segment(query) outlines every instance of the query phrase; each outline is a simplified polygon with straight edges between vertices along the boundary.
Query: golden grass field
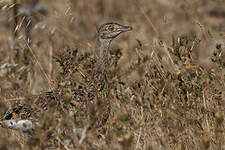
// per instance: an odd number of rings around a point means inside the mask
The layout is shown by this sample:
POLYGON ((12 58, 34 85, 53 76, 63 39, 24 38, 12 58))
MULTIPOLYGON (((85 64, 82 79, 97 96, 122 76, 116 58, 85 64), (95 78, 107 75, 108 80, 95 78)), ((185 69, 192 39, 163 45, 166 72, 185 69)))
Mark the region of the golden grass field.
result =
POLYGON ((0 120, 0 150, 17 150, 54 149, 61 150, 65 149, 90 150, 225 150, 225 124, 224 120, 225 110, 225 9, 224 0, 107 0, 41 0, 37 5, 47 10, 46 15, 36 12, 31 16, 26 16, 28 22, 20 15, 16 15, 18 23, 14 21, 15 6, 20 10, 31 6, 24 0, 17 0, 17 4, 13 5, 13 0, 2 0, 0 4, 0 120), (131 25, 134 29, 118 37, 111 43, 109 64, 107 71, 109 88, 100 91, 96 90, 99 86, 94 83, 94 72, 98 55, 97 32, 100 25, 107 22, 117 22, 124 25, 131 25), (36 126, 31 132, 27 133, 9 128, 7 121, 31 120, 36 126), (25 40, 27 34, 32 42, 25 40), (14 34, 15 28, 18 35, 14 34))

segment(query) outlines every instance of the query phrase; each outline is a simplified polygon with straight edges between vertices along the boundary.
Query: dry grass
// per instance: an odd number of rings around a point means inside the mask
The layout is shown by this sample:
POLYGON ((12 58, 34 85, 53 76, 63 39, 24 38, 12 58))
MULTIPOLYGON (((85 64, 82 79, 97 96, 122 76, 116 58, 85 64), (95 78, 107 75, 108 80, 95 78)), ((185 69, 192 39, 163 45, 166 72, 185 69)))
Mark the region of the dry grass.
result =
MULTIPOLYGON (((174 150, 185 149, 199 149, 220 150, 225 149, 224 129, 225 87, 225 6, 223 0, 212 1, 194 0, 179 1, 175 0, 122 0, 110 0, 106 1, 96 0, 84 0, 80 1, 66 0, 45 1, 41 0, 40 4, 47 8, 48 12, 46 16, 38 13, 30 17, 33 26, 30 33, 31 43, 27 43, 25 26, 21 24, 16 42, 13 38, 13 9, 11 1, 0 1, 1 12, 0 17, 0 29, 1 33, 0 40, 0 96, 0 126, 0 149, 113 149, 174 150), (94 75, 96 69, 97 47, 97 28, 103 23, 112 21, 133 26, 133 31, 122 35, 112 42, 110 57, 110 66, 107 70, 109 81, 109 87, 99 92, 94 75), (34 131, 27 133, 6 128, 3 124, 8 120, 20 120, 27 119, 37 124, 34 131), (15 52, 13 46, 17 45, 20 55, 15 59, 15 52)), ((19 8, 23 7, 25 1, 19 0, 19 8)), ((19 18, 19 25, 23 19, 19 18)))

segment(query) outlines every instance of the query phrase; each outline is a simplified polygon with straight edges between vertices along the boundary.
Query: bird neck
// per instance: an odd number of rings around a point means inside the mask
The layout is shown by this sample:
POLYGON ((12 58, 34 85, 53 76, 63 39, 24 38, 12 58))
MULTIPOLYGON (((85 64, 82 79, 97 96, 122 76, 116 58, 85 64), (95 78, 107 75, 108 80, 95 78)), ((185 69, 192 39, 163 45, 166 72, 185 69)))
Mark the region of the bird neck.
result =
POLYGON ((98 38, 99 50, 97 65, 98 69, 100 72, 104 72, 106 71, 106 67, 108 63, 109 50, 110 44, 112 40, 110 39, 106 39, 98 38))

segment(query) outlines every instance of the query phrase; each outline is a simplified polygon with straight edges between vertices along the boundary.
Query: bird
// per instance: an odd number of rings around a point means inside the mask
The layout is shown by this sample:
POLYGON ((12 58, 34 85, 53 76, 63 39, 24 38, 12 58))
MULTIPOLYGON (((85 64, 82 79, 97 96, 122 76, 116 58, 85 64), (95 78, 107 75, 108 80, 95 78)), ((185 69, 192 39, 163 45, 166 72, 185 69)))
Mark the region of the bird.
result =
MULTIPOLYGON (((108 86, 107 81, 107 69, 109 53, 109 48, 111 44, 112 40, 119 36, 122 33, 132 30, 132 26, 125 26, 118 23, 112 22, 108 22, 110 23, 105 23, 101 25, 98 31, 98 56, 96 64, 97 68, 96 79, 99 84, 101 85, 97 85, 98 90, 99 89, 100 89, 98 94, 102 96, 102 99, 108 95, 109 90, 104 90, 109 87, 108 86)), ((96 91, 91 88, 89 89, 88 87, 95 86, 96 86, 96 84, 95 84, 90 85, 86 88, 82 88, 74 89, 63 91, 59 90, 44 92, 42 94, 26 96, 25 98, 32 97, 36 97, 36 96, 40 98, 40 103, 42 104, 42 109, 45 110, 52 100, 55 100, 57 96, 55 95, 60 95, 65 98, 65 94, 66 95, 68 99, 73 99, 82 104, 88 104, 82 99, 86 99, 85 93, 90 96, 90 102, 92 98, 91 94, 92 95, 93 93, 95 98, 95 96, 96 91), (42 97, 45 101, 41 101, 42 97)), ((106 122, 109 116, 110 108, 108 101, 105 103, 98 103, 93 109, 97 115, 94 115, 97 117, 91 120, 93 120, 92 124, 93 123, 96 127, 100 127, 103 126, 106 122)), ((7 122, 8 127, 12 129, 19 129, 24 132, 29 132, 29 131, 34 129, 35 128, 30 120, 21 120, 18 122, 7 122), (21 124, 27 123, 29 128, 22 128, 21 124)), ((23 110, 24 107, 25 113, 28 109, 29 110, 26 105, 19 105, 14 108, 7 111, 3 117, 4 118, 0 118, 0 121, 2 121, 6 120, 7 121, 12 119, 14 113, 16 113, 19 117, 18 112, 21 112, 15 110, 23 110)), ((27 116, 28 114, 27 118, 29 118, 30 114, 28 110, 27 116)), ((72 102, 69 104, 74 105, 72 102)), ((1 122, 0 122, 0 126, 1 126, 1 122)))
POLYGON ((108 22, 110 23, 105 23, 101 25, 98 31, 98 58, 97 63, 98 71, 99 71, 103 73, 106 71, 107 63, 108 65, 109 49, 110 45, 113 39, 114 39, 122 33, 133 30, 132 29, 132 27, 130 26, 121 25, 121 24, 113 22, 108 22))
MULTIPOLYGON (((98 30, 98 57, 96 65, 97 66, 97 70, 94 75, 94 80, 98 82, 94 84, 98 86, 97 87, 98 91, 103 91, 103 90, 108 88, 108 82, 107 69, 108 65, 109 53, 110 52, 109 48, 111 44, 112 40, 119 36, 120 34, 132 30, 132 27, 130 26, 121 25, 121 24, 114 22, 110 22, 102 24, 98 30)), ((108 94, 103 94, 106 95, 108 94)), ((106 89, 105 91, 107 91, 106 89)))
POLYGON ((110 85, 108 81, 107 71, 109 58, 109 54, 110 50, 109 50, 112 40, 119 36, 122 33, 133 30, 131 26, 129 26, 121 25, 121 24, 114 22, 110 22, 102 24, 98 30, 98 56, 96 64, 97 70, 94 74, 94 82, 93 81, 90 86, 89 84, 90 89, 88 89, 88 93, 90 93, 89 95, 95 94, 96 98, 96 105, 92 108, 95 113, 94 114, 96 115, 92 116, 92 121, 91 125, 96 127, 99 128, 105 125, 110 115, 110 111, 111 107, 109 99, 110 85), (97 87, 97 93, 96 91, 92 89, 92 87, 97 87))

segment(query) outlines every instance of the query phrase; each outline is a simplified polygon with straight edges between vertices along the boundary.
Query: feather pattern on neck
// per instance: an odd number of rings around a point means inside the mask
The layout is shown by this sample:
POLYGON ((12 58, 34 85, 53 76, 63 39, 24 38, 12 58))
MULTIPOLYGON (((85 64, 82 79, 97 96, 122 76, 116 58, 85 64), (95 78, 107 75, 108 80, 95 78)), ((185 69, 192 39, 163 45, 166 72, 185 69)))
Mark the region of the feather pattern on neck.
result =
POLYGON ((107 63, 108 65, 109 48, 112 40, 110 39, 103 39, 99 38, 98 41, 99 47, 99 51, 98 58, 99 56, 97 63, 99 72, 100 70, 100 72, 104 72, 106 71, 107 63))

